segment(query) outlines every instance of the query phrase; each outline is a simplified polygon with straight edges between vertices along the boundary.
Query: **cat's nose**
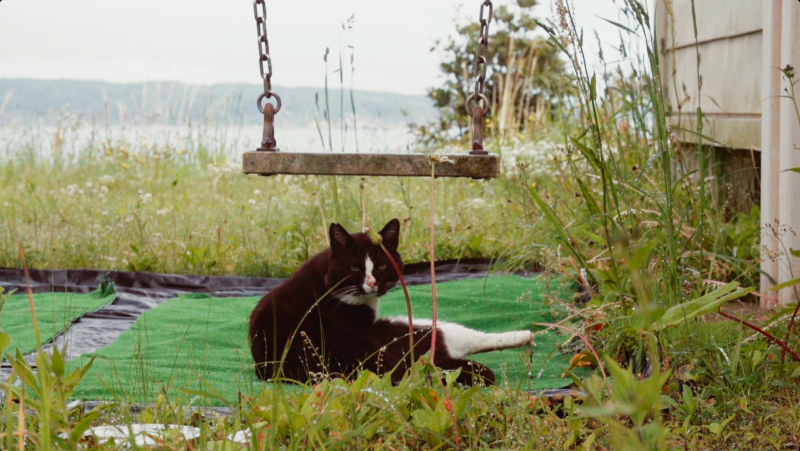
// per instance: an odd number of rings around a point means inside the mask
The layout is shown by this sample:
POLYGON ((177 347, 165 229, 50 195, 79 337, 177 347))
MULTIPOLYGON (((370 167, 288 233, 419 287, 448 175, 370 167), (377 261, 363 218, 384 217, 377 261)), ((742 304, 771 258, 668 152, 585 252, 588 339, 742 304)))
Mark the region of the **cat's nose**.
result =
POLYGON ((375 289, 377 288, 377 282, 375 277, 371 275, 367 275, 365 279, 365 285, 374 290, 375 289))

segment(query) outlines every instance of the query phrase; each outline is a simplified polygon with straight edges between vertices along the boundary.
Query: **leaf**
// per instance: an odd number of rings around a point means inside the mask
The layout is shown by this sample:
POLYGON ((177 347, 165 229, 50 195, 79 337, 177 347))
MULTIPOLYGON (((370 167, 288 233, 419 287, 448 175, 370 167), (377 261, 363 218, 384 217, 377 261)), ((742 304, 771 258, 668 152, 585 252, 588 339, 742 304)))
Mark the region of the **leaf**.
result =
POLYGON ((602 20, 607 22, 624 30, 631 34, 635 34, 637 33, 628 27, 619 23, 596 15, 595 16, 602 20))
POLYGON ((582 194, 586 202, 591 215, 600 215, 601 213, 600 209, 598 205, 591 192, 583 181, 579 177, 576 180, 580 188, 582 194))
POLYGON ((732 282, 712 292, 688 302, 674 306, 668 310, 657 320, 652 325, 653 331, 658 331, 681 324, 717 310, 723 304, 729 301, 743 296, 753 291, 754 288, 739 290, 737 282, 732 282))
POLYGON ((56 376, 61 377, 65 374, 65 366, 64 359, 62 355, 58 350, 58 346, 53 346, 53 350, 51 355, 52 369, 53 372, 56 376))
POLYGON ((800 167, 795 167, 797 168, 793 168, 787 169, 781 172, 791 172, 800 173, 800 167))
POLYGON ((792 256, 799 258, 800 258, 800 250, 797 250, 790 248, 790 252, 792 256))
POLYGON ((444 435, 448 429, 449 421, 449 417, 443 408, 437 408, 434 410, 422 409, 418 409, 412 413, 412 423, 419 428, 427 429, 438 435, 444 435))
POLYGON ((101 411, 95 410, 86 415, 81 421, 74 425, 72 430, 70 433, 70 442, 73 444, 77 444, 83 437, 86 430, 90 427, 92 422, 97 419, 101 416, 101 411))
POLYGON ((85 366, 81 368, 77 368, 65 378, 63 383, 66 390, 74 390, 80 383, 94 363, 96 356, 92 356, 89 361, 85 366))
POLYGON ((0 332, 0 355, 4 355, 6 350, 9 346, 12 340, 11 339, 10 335, 6 332, 0 332))
POLYGON ((600 171, 604 171, 605 167, 597 157, 596 152, 582 143, 577 139, 572 139, 572 141, 575 145, 587 159, 592 166, 600 171))
POLYGON ((698 132, 680 127, 673 127, 677 130, 691 134, 701 138, 705 140, 723 147, 725 146, 725 144, 720 142, 715 139, 711 137, 698 132))
POLYGON ((596 74, 593 74, 591 81, 590 88, 590 92, 591 100, 596 100, 597 96, 597 85, 596 74))
POLYGON ((25 385, 31 389, 35 393, 40 393, 39 384, 33 369, 24 357, 19 349, 17 349, 16 355, 8 355, 7 357, 9 362, 17 375, 25 385))
POLYGON ((800 284, 800 277, 793 279, 782 283, 777 285, 772 288, 771 287, 771 291, 778 291, 788 287, 794 286, 800 284))
POLYGON ((5 295, 2 294, 4 290, 1 286, 0 289, 0 311, 1 313, 5 305, 10 298, 10 296, 14 291, 11 292, 5 295))

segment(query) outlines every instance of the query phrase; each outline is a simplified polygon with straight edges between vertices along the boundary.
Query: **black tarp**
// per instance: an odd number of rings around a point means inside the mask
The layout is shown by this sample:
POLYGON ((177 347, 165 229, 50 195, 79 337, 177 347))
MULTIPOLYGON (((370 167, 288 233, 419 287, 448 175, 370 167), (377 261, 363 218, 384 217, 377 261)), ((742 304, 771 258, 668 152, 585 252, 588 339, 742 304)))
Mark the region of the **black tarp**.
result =
MULTIPOLYGON (((29 270, 30 281, 26 280, 25 273, 21 269, 0 268, 0 285, 7 291, 14 290, 24 294, 29 284, 34 293, 53 292, 73 292, 86 293, 94 291, 103 284, 113 283, 118 294, 115 301, 95 312, 89 312, 73 323, 69 329, 53 341, 61 349, 66 342, 68 359, 92 352, 110 345, 124 332, 130 328, 140 315, 168 300, 187 293, 204 293, 214 297, 234 297, 263 296, 282 283, 286 279, 225 276, 201 276, 97 270, 29 270)), ((437 282, 484 277, 489 273, 491 261, 487 259, 465 259, 436 262, 437 282)), ((416 263, 404 266, 404 276, 409 285, 430 284, 430 263, 416 263)))

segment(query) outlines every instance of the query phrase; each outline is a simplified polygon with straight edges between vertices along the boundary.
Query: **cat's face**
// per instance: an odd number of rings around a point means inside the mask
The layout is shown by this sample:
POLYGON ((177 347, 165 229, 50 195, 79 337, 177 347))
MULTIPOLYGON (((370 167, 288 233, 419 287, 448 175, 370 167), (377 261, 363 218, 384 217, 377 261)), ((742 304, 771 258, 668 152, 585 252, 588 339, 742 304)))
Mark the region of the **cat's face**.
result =
MULTIPOLYGON (((395 286, 399 278, 393 266, 380 245, 375 245, 365 233, 350 234, 340 225, 335 223, 330 226, 331 259, 326 279, 328 288, 332 289, 333 296, 344 302, 357 305, 373 303, 390 289, 395 286)), ((380 232, 384 246, 389 252, 402 270, 403 262, 397 251, 400 226, 398 219, 392 219, 380 232)))

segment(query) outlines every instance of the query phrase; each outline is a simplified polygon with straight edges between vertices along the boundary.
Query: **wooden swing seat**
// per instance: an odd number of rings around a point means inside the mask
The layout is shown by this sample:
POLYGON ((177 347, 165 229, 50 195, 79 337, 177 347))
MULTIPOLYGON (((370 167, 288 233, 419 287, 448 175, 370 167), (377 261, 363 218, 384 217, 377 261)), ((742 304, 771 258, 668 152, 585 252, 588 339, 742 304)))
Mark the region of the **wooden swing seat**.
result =
MULTIPOLYGON (((243 172, 247 174, 272 175, 280 174, 303 175, 366 176, 394 176, 431 177, 431 162, 426 154, 370 154, 338 153, 306 153, 271 151, 250 151, 243 154, 243 172)), ((498 178, 501 174, 501 165, 500 156, 494 152, 483 155, 463 154, 440 155, 453 163, 444 162, 435 164, 435 177, 462 177, 478 179, 498 178)))

